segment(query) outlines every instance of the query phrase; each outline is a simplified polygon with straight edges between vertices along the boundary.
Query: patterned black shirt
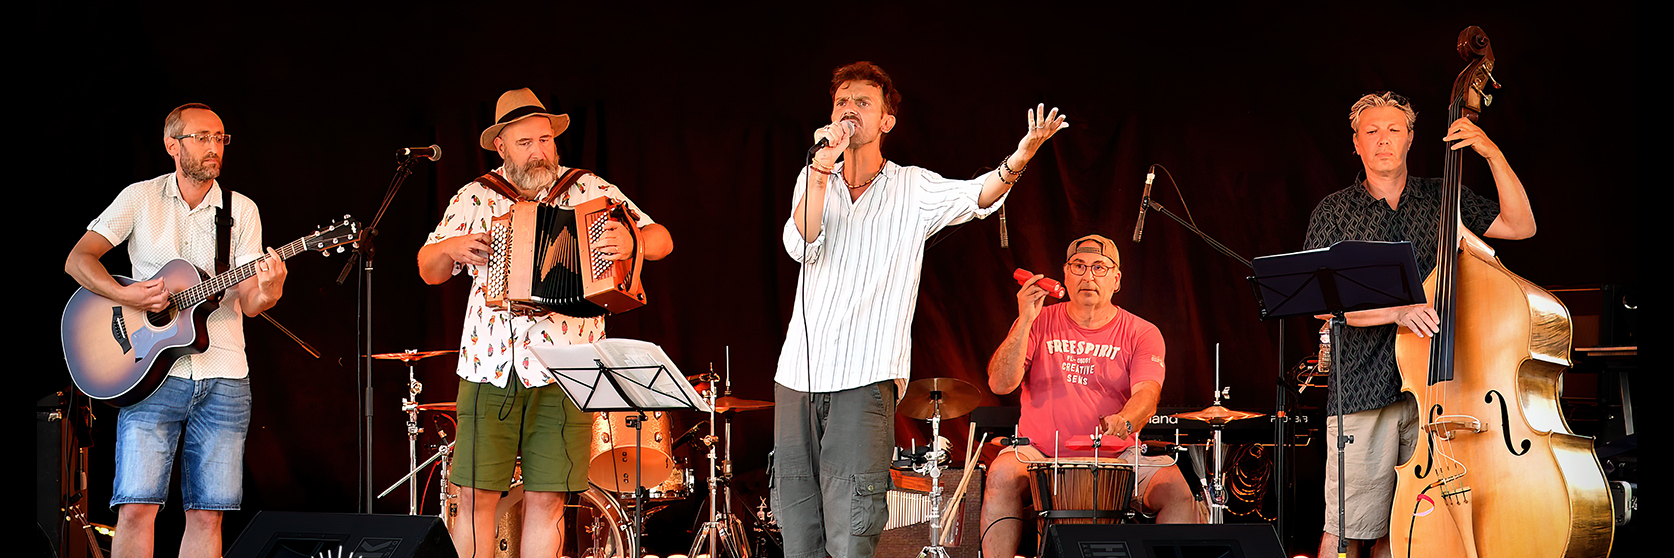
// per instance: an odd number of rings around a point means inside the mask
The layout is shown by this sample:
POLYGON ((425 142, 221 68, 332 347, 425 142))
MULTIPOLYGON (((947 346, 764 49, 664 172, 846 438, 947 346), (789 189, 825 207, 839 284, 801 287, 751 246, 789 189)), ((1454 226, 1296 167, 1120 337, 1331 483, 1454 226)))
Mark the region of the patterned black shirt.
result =
MULTIPOLYGON (((1412 241, 1420 277, 1427 276, 1435 266, 1442 179, 1409 177, 1395 209, 1391 209, 1384 200, 1374 198, 1363 184, 1357 183, 1327 196, 1316 207, 1311 215, 1305 242, 1305 249, 1324 248, 1342 240, 1412 241)), ((1400 394, 1400 380, 1395 357, 1395 341, 1398 325, 1388 324, 1369 327, 1343 327, 1339 338, 1333 339, 1332 354, 1335 388, 1328 399, 1327 412, 1335 414, 1339 400, 1344 406, 1344 414, 1379 408, 1398 401, 1400 394)), ((1483 235, 1499 213, 1499 204, 1465 188, 1461 203, 1462 224, 1476 235, 1483 235)))

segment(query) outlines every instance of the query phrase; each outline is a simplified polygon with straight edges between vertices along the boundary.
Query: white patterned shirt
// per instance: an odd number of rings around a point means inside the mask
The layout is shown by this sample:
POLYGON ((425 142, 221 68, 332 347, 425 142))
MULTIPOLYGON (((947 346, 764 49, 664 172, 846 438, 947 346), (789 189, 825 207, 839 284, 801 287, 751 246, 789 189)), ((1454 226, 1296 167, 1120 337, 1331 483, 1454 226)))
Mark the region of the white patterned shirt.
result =
MULTIPOLYGON (((972 180, 948 180, 929 170, 886 162, 880 175, 858 200, 851 201, 839 165, 828 180, 821 230, 813 242, 805 243, 793 217, 784 225, 783 240, 788 255, 802 263, 793 313, 777 366, 776 383, 803 392, 835 392, 889 380, 905 381, 910 375, 911 322, 916 306, 926 240, 940 229, 990 215, 1004 203, 1005 195, 986 208, 977 207, 985 176, 972 180)), ((805 194, 807 168, 798 176, 791 211, 805 194)))
MULTIPOLYGON (((533 358, 530 347, 588 343, 605 338, 605 317, 577 318, 554 313, 534 318, 517 316, 487 307, 484 294, 484 266, 468 266, 455 262, 452 274, 467 270, 473 281, 468 301, 460 345, 458 375, 467 381, 505 387, 508 376, 515 372, 524 387, 538 387, 553 383, 556 379, 533 358)), ((515 201, 475 182, 461 188, 448 206, 441 221, 426 241, 427 245, 458 236, 488 232, 492 219, 510 211, 515 201)), ((655 223, 617 188, 596 175, 588 174, 581 178, 555 200, 556 205, 572 206, 601 197, 627 203, 638 216, 636 226, 641 228, 655 223)), ((534 198, 543 199, 549 191, 542 189, 534 198)), ((559 176, 570 169, 560 166, 559 176)), ((494 171, 504 177, 503 167, 494 171)))
MULTIPOLYGON (((170 173, 125 187, 107 208, 86 228, 97 233, 116 247, 126 241, 134 279, 147 280, 173 259, 184 259, 211 276, 215 276, 216 244, 215 212, 222 204, 221 186, 215 181, 197 208, 189 207, 181 195, 175 173, 170 173)), ((249 372, 242 326, 243 313, 236 285, 227 290, 218 308, 211 313, 205 325, 210 344, 206 351, 175 360, 168 375, 194 380, 247 377, 249 372)), ((229 240, 233 248, 231 266, 235 267, 254 260, 262 255, 260 216, 256 205, 242 194, 235 192, 231 196, 234 222, 229 240)))

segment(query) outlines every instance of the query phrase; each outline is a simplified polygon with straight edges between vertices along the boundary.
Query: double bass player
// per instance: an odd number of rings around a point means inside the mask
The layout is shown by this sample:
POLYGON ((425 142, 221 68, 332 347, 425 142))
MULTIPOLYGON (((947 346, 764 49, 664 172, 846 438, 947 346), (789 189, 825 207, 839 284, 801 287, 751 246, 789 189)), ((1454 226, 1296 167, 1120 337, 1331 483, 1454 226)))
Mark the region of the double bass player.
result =
MULTIPOLYGON (((1336 555, 1339 531, 1349 542, 1351 556, 1363 542, 1373 541, 1373 556, 1390 557, 1389 532, 1390 510, 1396 482, 1394 466, 1408 460, 1418 436, 1417 406, 1403 396, 1395 355, 1395 338, 1400 327, 1426 338, 1438 332, 1440 321, 1433 305, 1424 304, 1346 313, 1346 326, 1332 343, 1336 385, 1328 401, 1327 439, 1335 440, 1341 427, 1355 440, 1345 449, 1346 479, 1338 479, 1336 466, 1326 466, 1326 509, 1320 556, 1336 555), (1337 484, 1345 481, 1345 525, 1338 526, 1337 484), (1341 425, 1336 418, 1339 405, 1344 415, 1341 425)), ((1307 249, 1323 248, 1344 240, 1412 241, 1420 274, 1428 274, 1436 265, 1437 222, 1440 218, 1442 179, 1408 176, 1407 156, 1415 138, 1416 113, 1407 98, 1390 92, 1365 94, 1351 108, 1349 115, 1354 148, 1364 166, 1364 179, 1325 197, 1312 212, 1305 241, 1307 249)), ((1514 240, 1532 237, 1537 229, 1525 189, 1498 146, 1472 121, 1461 117, 1448 126, 1443 141, 1456 141, 1451 150, 1470 148, 1487 161, 1495 183, 1497 202, 1464 188, 1460 202, 1461 223, 1477 235, 1514 240)), ((1327 445, 1328 464, 1338 460, 1334 442, 1327 445)))

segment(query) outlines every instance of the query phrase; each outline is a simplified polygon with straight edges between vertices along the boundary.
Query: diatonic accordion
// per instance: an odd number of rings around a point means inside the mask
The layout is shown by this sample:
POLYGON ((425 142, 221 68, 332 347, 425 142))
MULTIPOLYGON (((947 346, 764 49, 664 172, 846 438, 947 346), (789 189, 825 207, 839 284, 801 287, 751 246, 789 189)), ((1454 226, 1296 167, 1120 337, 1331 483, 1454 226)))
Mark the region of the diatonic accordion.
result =
POLYGON ((494 219, 490 226, 491 246, 484 297, 488 306, 520 314, 542 314, 554 312, 575 317, 590 317, 622 312, 644 305, 645 297, 639 277, 643 256, 638 229, 627 205, 604 196, 572 207, 553 206, 532 202, 517 202, 508 213, 494 219), (609 260, 596 249, 607 222, 613 220, 621 223, 631 238, 632 257, 625 260, 609 260))

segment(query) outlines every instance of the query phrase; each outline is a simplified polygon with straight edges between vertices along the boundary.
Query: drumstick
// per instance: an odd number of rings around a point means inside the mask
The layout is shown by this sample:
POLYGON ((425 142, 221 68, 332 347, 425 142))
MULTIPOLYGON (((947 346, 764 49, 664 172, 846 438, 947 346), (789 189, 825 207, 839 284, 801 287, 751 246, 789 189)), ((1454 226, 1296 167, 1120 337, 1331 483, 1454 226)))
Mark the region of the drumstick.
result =
MULTIPOLYGON (((973 469, 972 442, 975 438, 976 424, 973 420, 969 423, 964 466, 965 470, 962 474, 962 478, 954 494, 948 501, 947 510, 953 510, 962 497, 968 480, 973 469)), ((954 516, 951 512, 942 521, 939 540, 935 543, 939 546, 943 545, 954 516)), ((983 441, 985 442, 988 435, 984 434, 983 441)))
MULTIPOLYGON (((971 442, 975 435, 976 424, 972 422, 970 427, 970 431, 967 438, 967 453, 965 463, 965 469, 962 478, 947 508, 951 511, 961 501, 970 478, 976 468, 974 461, 976 457, 972 452, 972 446, 971 442)), ((950 527, 955 518, 954 514, 950 513, 942 521, 940 540, 936 542, 938 546, 944 545, 950 532, 950 527)), ((984 433, 980 442, 976 447, 980 448, 986 441, 990 434, 984 433)))

